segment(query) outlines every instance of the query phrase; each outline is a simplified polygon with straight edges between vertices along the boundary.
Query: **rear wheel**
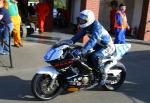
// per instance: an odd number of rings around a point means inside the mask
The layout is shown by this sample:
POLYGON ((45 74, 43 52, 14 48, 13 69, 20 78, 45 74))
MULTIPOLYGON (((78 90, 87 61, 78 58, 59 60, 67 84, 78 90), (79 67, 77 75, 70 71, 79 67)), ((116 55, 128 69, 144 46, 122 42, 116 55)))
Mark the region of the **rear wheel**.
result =
POLYGON ((28 35, 29 35, 35 32, 35 27, 34 23, 30 23, 28 29, 27 27, 27 31, 28 35))
POLYGON ((122 63, 118 63, 109 70, 121 70, 121 72, 116 76, 109 74, 108 73, 108 77, 105 84, 102 86, 105 90, 110 90, 111 91, 116 90, 123 84, 126 77, 126 71, 125 67, 122 63))
POLYGON ((54 98, 59 95, 62 91, 63 90, 57 78, 53 81, 53 79, 48 75, 40 74, 36 74, 32 80, 31 87, 32 93, 33 91, 34 96, 41 100, 49 100, 54 98))

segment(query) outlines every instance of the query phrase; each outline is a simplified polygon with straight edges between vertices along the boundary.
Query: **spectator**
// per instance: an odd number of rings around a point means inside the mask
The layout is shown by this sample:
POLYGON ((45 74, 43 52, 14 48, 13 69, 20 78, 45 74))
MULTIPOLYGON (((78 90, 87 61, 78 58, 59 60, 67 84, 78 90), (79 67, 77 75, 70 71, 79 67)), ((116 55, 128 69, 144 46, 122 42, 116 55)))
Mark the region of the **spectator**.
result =
POLYGON ((48 2, 44 0, 39 0, 41 1, 37 4, 36 8, 36 12, 38 17, 39 29, 39 33, 45 32, 44 31, 44 27, 46 16, 48 16, 49 11, 50 11, 49 7, 49 3, 48 2))
POLYGON ((6 55, 4 54, 9 54, 9 46, 8 48, 9 42, 9 31, 11 33, 13 29, 13 23, 11 21, 10 16, 8 12, 4 6, 4 0, 0 0, 0 26, 1 24, 0 28, 1 26, 0 31, 1 29, 0 34, 0 41, 1 39, 0 44, 0 54, 6 55))
MULTIPOLYGON (((28 1, 30 0, 17 0, 18 4, 19 4, 18 7, 20 12, 21 20, 24 24, 28 24, 29 19, 28 18, 28 11, 29 13, 28 6, 28 1)), ((11 0, 9 1, 13 1, 15 0, 11 0)))
POLYGON ((110 18, 110 33, 113 34, 114 34, 114 27, 115 19, 115 15, 117 11, 118 3, 116 0, 112 0, 114 1, 111 1, 111 5, 110 18))
POLYGON ((19 15, 17 4, 17 1, 13 0, 7 0, 8 4, 8 11, 10 15, 10 17, 13 23, 14 27, 13 32, 14 42, 14 46, 17 47, 23 47, 23 45, 21 41, 20 33, 20 29, 21 19, 19 15))
POLYGON ((117 44, 124 44, 125 42, 125 38, 126 30, 130 28, 127 22, 127 19, 125 11, 126 11, 126 5, 122 3, 121 3, 119 7, 119 10, 116 12, 115 17, 115 22, 114 26, 115 38, 114 43, 117 44))
POLYGON ((58 13, 57 14, 56 19, 57 17, 57 25, 61 27, 67 27, 68 26, 69 16, 68 10, 65 9, 65 7, 61 8, 57 8, 58 13))

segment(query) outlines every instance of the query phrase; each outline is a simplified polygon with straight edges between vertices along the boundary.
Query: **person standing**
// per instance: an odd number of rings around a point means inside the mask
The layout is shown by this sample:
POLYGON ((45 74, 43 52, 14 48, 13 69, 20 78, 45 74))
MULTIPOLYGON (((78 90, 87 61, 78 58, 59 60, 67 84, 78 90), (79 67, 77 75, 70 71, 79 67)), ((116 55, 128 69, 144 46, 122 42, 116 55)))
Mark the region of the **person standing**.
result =
POLYGON ((39 33, 45 32, 44 31, 44 27, 46 16, 48 16, 49 11, 50 11, 49 7, 49 3, 45 0, 40 0, 36 7, 35 11, 36 11, 38 19, 39 29, 39 33))
POLYGON ((17 0, 18 4, 17 2, 18 5, 19 13, 21 17, 21 21, 25 24, 28 24, 28 20, 29 22, 28 17, 28 11, 29 13, 28 6, 28 1, 30 0, 17 0))
POLYGON ((0 0, 0 41, 1 39, 0 44, 0 54, 4 55, 9 54, 9 46, 8 48, 9 42, 9 32, 11 35, 11 33, 13 29, 13 24, 10 18, 10 16, 8 12, 4 6, 5 2, 4 4, 4 0, 0 0))
POLYGON ((17 4, 17 1, 15 0, 7 0, 8 5, 6 5, 6 9, 7 8, 10 15, 11 20, 13 23, 14 27, 13 32, 14 42, 14 46, 17 47, 23 47, 23 45, 21 41, 20 33, 20 29, 21 19, 19 15, 17 4))
POLYGON ((116 0, 112 0, 114 1, 111 1, 111 5, 110 18, 110 33, 113 34, 114 34, 114 27, 115 19, 115 15, 117 11, 118 6, 118 2, 116 0))
POLYGON ((130 28, 127 22, 127 19, 125 11, 126 11, 126 5, 122 3, 119 5, 119 10, 116 12, 115 17, 115 22, 114 26, 115 38, 114 43, 117 44, 124 44, 125 42, 125 38, 126 30, 130 28))

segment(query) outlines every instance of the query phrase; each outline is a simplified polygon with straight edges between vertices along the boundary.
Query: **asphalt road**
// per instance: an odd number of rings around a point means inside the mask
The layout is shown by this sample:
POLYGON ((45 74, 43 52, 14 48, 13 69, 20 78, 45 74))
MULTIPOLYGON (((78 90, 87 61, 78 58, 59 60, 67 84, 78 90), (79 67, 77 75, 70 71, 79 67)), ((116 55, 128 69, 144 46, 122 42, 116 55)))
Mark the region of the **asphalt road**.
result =
MULTIPOLYGON (((51 38, 55 41, 49 41, 47 42, 48 39, 42 38, 40 41, 36 42, 32 39, 32 40, 28 39, 24 41, 24 47, 19 49, 13 48, 13 61, 15 65, 15 68, 11 69, 6 66, 9 65, 8 61, 6 57, 0 56, 0 103, 150 103, 150 79, 149 81, 150 75, 150 43, 139 41, 135 41, 127 40, 132 43, 132 48, 131 50, 122 61, 125 65, 127 69, 127 77, 125 82, 119 90, 115 91, 104 91, 99 88, 94 89, 89 91, 81 91, 68 94, 62 94, 52 100, 48 101, 39 101, 33 96, 31 92, 30 87, 31 80, 37 69, 42 66, 46 65, 47 64, 42 61, 42 56, 49 46, 51 44, 58 40, 60 38, 51 38)), ((36 36, 31 37, 36 39, 36 36)))

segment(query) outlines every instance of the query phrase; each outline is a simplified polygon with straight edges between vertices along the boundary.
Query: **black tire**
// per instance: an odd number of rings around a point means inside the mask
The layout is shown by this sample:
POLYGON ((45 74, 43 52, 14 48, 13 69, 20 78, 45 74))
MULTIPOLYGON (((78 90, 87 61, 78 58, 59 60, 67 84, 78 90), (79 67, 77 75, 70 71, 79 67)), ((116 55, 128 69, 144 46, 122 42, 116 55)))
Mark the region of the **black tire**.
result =
POLYGON ((20 31, 21 37, 24 38, 27 36, 27 29, 25 24, 21 24, 20 31))
POLYGON ((28 35, 33 34, 35 31, 35 27, 34 23, 30 23, 28 29, 27 27, 27 31, 28 35))
MULTIPOLYGON (((125 66, 121 63, 120 62, 118 63, 110 69, 117 69, 122 70, 122 71, 119 76, 119 80, 114 84, 110 84, 106 82, 107 83, 101 86, 106 90, 111 91, 117 90, 124 82, 126 77, 126 70, 125 66)), ((108 77, 107 81, 109 79, 109 75, 108 77)))
POLYGON ((50 85, 52 78, 48 75, 40 74, 36 74, 33 78, 31 84, 31 88, 32 92, 36 98, 38 98, 40 100, 50 100, 54 98, 60 94, 63 90, 63 89, 58 82, 58 81, 56 78, 57 83, 55 84, 53 88, 48 87, 48 85, 50 85))

